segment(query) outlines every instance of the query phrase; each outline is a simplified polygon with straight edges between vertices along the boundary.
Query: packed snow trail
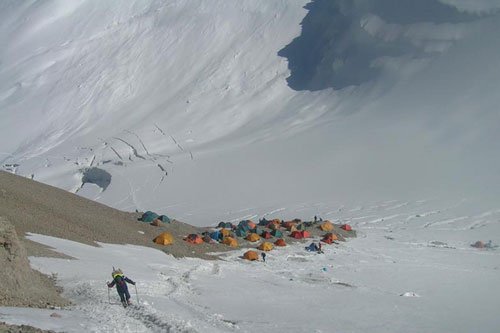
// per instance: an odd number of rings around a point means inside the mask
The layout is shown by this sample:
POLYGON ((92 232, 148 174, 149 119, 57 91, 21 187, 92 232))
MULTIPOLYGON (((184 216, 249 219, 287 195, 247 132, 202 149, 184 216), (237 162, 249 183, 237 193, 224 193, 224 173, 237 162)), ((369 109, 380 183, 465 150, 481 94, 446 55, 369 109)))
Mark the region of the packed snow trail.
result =
MULTIPOLYGON (((357 231, 359 237, 334 245, 323 245, 324 254, 309 253, 303 248, 317 238, 268 252, 265 262, 250 262, 240 259, 246 248, 224 254, 222 260, 216 262, 190 258, 176 259, 156 250, 136 246, 102 244, 100 248, 40 235, 30 235, 30 239, 47 245, 77 259, 30 258, 32 266, 48 274, 56 273, 65 295, 75 303, 70 312, 62 311, 61 315, 82 318, 59 330, 71 332, 250 332, 280 328, 292 332, 316 331, 387 332, 387 327, 406 332, 439 331, 470 332, 480 327, 482 331, 494 331, 500 322, 494 310, 500 305, 497 297, 500 253, 499 249, 477 249, 469 246, 478 240, 491 241, 495 245, 500 244, 500 212, 497 206, 483 206, 477 202, 465 200, 445 203, 432 199, 423 201, 386 201, 357 205, 318 203, 310 207, 301 204, 297 208, 302 212, 315 211, 320 218, 326 212, 337 211, 334 222, 350 223, 357 231), (111 290, 112 305, 108 303, 106 282, 113 266, 122 268, 125 274, 137 282, 140 302, 124 310, 115 291, 111 290), (483 220, 482 225, 472 229, 463 227, 478 219, 483 220), (453 221, 445 228, 438 224, 425 225, 438 221, 453 221), (336 316, 332 325, 332 312, 336 316)), ((29 324, 39 310, 0 308, 0 320, 29 324)), ((58 322, 47 317, 30 323, 50 328, 58 322)), ((136 303, 133 289, 132 301, 136 303)), ((282 207, 287 211, 294 207, 282 207)))

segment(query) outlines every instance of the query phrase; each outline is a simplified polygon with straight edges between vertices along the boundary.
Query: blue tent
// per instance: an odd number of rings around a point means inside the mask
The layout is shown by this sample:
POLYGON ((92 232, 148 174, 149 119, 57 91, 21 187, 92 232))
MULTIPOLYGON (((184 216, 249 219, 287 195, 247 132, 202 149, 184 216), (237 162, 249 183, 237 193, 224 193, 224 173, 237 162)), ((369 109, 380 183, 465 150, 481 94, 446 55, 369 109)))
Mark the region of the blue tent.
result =
POLYGON ((217 231, 214 231, 210 233, 210 237, 216 241, 218 241, 222 239, 222 235, 220 231, 219 230, 215 230, 217 231))
POLYGON ((315 252, 319 250, 319 248, 314 242, 310 244, 310 245, 304 248, 308 251, 313 251, 315 252))

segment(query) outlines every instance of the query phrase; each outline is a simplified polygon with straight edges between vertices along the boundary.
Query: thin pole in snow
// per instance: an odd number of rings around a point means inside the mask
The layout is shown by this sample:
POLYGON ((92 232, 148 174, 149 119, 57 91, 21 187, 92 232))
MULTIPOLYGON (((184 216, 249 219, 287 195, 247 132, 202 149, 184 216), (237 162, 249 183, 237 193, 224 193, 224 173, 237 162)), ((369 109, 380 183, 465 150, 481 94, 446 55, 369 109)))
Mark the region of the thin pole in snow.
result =
POLYGON ((137 303, 139 306, 139 300, 138 296, 137 287, 138 286, 134 285, 136 293, 137 303))

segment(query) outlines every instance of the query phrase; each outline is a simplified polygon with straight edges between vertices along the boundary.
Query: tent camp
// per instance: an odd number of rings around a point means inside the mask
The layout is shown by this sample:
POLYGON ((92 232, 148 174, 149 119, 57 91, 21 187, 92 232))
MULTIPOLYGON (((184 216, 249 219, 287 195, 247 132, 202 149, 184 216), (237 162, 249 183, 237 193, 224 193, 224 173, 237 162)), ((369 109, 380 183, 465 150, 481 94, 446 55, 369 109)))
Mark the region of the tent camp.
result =
POLYGON ((199 244, 203 243, 203 240, 201 236, 196 234, 190 234, 185 238, 183 239, 189 243, 194 244, 199 244))
POLYGON ((323 231, 332 231, 334 228, 333 224, 329 221, 326 221, 320 225, 319 228, 323 231))
POLYGON ((283 247, 286 246, 286 241, 285 243, 284 239, 280 238, 281 239, 276 240, 274 244, 277 246, 283 247))
POLYGON ((231 237, 227 237, 223 239, 223 244, 233 247, 237 247, 238 245, 238 244, 237 240, 231 237))
POLYGON ((245 260, 246 259, 252 261, 258 260, 259 258, 259 256, 257 252, 252 250, 248 250, 250 251, 245 252, 243 256, 245 260))
POLYGON ((173 236, 169 233, 167 232, 163 232, 155 238, 154 238, 153 242, 157 244, 164 245, 169 245, 173 244, 174 240, 173 236))
POLYGON ((264 251, 271 251, 273 248, 273 244, 269 242, 264 242, 259 245, 258 249, 264 251))
POLYGON ((260 240, 260 236, 259 235, 255 233, 253 233, 249 234, 246 238, 247 240, 251 242, 255 242, 259 240, 260 240))

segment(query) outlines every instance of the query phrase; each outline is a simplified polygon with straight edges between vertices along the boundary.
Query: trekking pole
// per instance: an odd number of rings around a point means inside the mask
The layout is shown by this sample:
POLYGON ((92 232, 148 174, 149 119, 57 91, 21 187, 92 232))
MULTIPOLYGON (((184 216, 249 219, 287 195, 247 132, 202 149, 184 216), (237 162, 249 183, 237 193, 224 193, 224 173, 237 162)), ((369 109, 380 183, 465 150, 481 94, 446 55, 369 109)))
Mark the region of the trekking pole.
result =
POLYGON ((139 299, 137 290, 137 286, 135 285, 134 285, 136 293, 137 303, 139 306, 139 299))
POLYGON ((111 304, 110 297, 110 289, 108 285, 108 283, 106 283, 107 287, 108 295, 108 303, 111 304))

